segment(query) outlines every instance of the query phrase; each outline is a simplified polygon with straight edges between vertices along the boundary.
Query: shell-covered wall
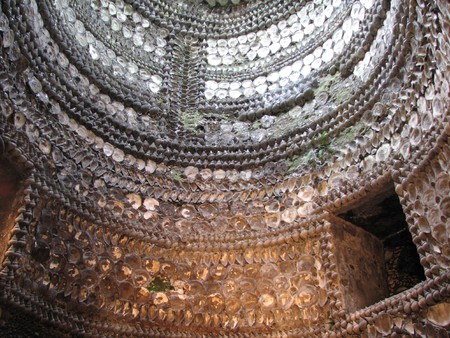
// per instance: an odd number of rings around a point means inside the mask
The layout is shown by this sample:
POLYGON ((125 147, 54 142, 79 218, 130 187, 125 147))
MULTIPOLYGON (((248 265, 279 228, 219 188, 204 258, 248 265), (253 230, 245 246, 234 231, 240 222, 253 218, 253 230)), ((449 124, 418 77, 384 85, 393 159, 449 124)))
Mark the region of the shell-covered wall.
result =
POLYGON ((19 0, 2 0, 0 6, 0 169, 15 167, 15 194, 6 194, 0 178, 0 228, 0 337, 217 337, 383 337, 448 337, 450 324, 450 213, 449 136, 450 6, 447 0, 228 0, 19 0), (336 216, 370 199, 394 185, 425 274, 425 280, 406 290, 355 310, 348 303, 350 291, 345 285, 346 276, 338 258, 342 247, 334 231, 345 223, 336 216))

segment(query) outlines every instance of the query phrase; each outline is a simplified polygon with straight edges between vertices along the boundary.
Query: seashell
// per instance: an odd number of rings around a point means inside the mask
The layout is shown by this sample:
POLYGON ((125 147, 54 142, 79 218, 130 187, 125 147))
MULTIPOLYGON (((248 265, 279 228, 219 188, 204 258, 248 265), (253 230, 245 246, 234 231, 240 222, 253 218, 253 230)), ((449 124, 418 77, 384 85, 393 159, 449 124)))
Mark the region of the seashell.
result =
POLYGON ((274 264, 270 263, 265 263, 267 264, 262 265, 260 269, 259 274, 261 277, 271 279, 278 275, 280 271, 278 267, 274 264))
POLYGON ((106 274, 112 270, 114 266, 113 265, 113 261, 108 258, 104 258, 100 260, 98 265, 101 273, 106 274))
POLYGON ((285 222, 289 224, 295 221, 295 220, 297 216, 297 211, 296 207, 292 207, 287 209, 286 209, 282 212, 281 219, 285 222))
POLYGON ((109 248, 109 250, 110 254, 113 260, 113 261, 117 261, 121 259, 123 257, 123 253, 122 249, 117 246, 113 246, 109 248))
POLYGON ((146 197, 144 200, 143 205, 147 210, 152 211, 156 210, 156 209, 159 205, 159 201, 154 198, 150 197, 146 197))
POLYGON ((261 306, 262 309, 266 311, 268 310, 272 310, 276 305, 276 299, 274 295, 270 293, 263 293, 259 298, 259 300, 258 301, 261 306))
POLYGON ((16 128, 20 128, 24 126, 26 121, 25 115, 19 112, 16 112, 14 115, 14 125, 16 128))
POLYGON ((247 312, 256 308, 259 301, 258 297, 254 294, 245 292, 241 297, 241 304, 242 306, 247 312))
POLYGON ((169 299, 167 295, 165 293, 161 292, 156 292, 153 296, 153 302, 156 306, 160 307, 168 304, 169 299))
POLYGON ((126 195, 127 198, 129 203, 133 205, 131 206, 135 209, 139 209, 142 204, 142 199, 140 195, 136 194, 130 194, 126 195))
POLYGON ((313 203, 309 202, 307 203, 305 203, 299 206, 297 210, 297 213, 299 217, 306 217, 314 210, 314 206, 313 203))
POLYGON ((94 268, 97 264, 97 258, 95 254, 93 252, 89 251, 84 251, 83 254, 83 261, 84 265, 88 268, 94 268))
POLYGON ((233 315, 238 313, 241 308, 241 303, 239 299, 235 297, 225 298, 225 310, 229 315, 233 315))
POLYGON ((387 161, 389 157, 391 152, 391 148, 389 144, 383 144, 378 150, 376 154, 375 158, 377 162, 383 162, 387 161))
POLYGON ((266 225, 270 228, 276 228, 279 226, 280 222, 280 215, 278 214, 270 214, 265 217, 265 219, 266 225))
POLYGON ((132 269, 129 265, 122 262, 118 262, 115 267, 116 277, 118 281, 122 281, 131 279, 132 273, 132 269))
POLYGON ((216 55, 210 55, 207 60, 209 65, 214 66, 220 66, 218 65, 222 64, 222 58, 220 56, 216 55))
POLYGON ((291 307, 294 301, 294 298, 289 291, 283 291, 277 294, 277 303, 282 309, 286 311, 287 310, 291 307))
POLYGON ((448 218, 449 216, 450 218, 450 197, 444 197, 440 203, 439 208, 440 206, 440 211, 444 217, 448 218))
POLYGON ((75 264, 79 262, 81 262, 80 261, 82 257, 82 253, 81 249, 74 245, 70 245, 68 248, 68 261, 75 264))
POLYGON ((37 94, 41 92, 43 90, 41 82, 35 77, 33 76, 28 80, 28 84, 30 88, 33 92, 33 93, 37 94))
POLYGON ((307 186, 300 189, 297 195, 300 200, 307 202, 311 201, 315 195, 315 191, 316 192, 314 188, 310 186, 307 186))
POLYGON ((299 288, 299 289, 295 295, 294 296, 294 304, 296 304, 300 309, 305 308, 311 307, 313 305, 317 303, 319 297, 318 288, 310 284, 306 284, 299 288))
POLYGON ((52 148, 50 142, 47 140, 41 139, 39 142, 38 146, 41 151, 45 154, 47 155, 51 153, 52 148))
POLYGON ((64 268, 66 264, 66 260, 63 256, 59 255, 52 254, 50 257, 50 259, 48 265, 50 270, 56 272, 62 271, 64 268))
POLYGON ((138 270, 134 270, 132 275, 134 283, 135 286, 140 287, 146 286, 150 281, 150 277, 146 270, 139 269, 138 270))
POLYGON ((379 333, 383 334, 387 334, 392 331, 391 330, 392 326, 392 321, 391 317, 387 314, 381 314, 376 317, 374 322, 374 326, 379 333))
POLYGON ((225 302, 222 295, 219 293, 212 293, 214 294, 210 294, 207 299, 208 301, 208 307, 212 313, 220 313, 225 307, 225 302))

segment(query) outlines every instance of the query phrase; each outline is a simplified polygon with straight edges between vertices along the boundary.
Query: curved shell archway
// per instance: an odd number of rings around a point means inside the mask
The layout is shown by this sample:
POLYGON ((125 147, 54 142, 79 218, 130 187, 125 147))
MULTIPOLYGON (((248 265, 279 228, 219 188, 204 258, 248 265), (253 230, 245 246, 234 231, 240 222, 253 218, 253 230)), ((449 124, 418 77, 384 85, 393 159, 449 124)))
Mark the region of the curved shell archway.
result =
POLYGON ((0 157, 0 193, 0 237, 0 257, 3 261, 0 277, 0 329, 9 337, 48 334, 60 337, 290 336, 295 337, 412 335, 431 336, 448 335, 449 323, 449 120, 450 10, 447 2, 384 0, 248 0, 244 1, 88 0, 4 0, 0 6, 0 157), (337 216, 368 201, 394 186, 426 278, 398 294, 379 294, 373 300, 352 304, 353 290, 341 256, 346 249, 362 257, 361 267, 373 265, 376 277, 383 264, 367 258, 364 243, 377 248, 377 241, 337 216), (2 185, 12 174, 18 183, 12 196, 2 185), (344 230, 356 237, 353 249, 339 238, 344 230))

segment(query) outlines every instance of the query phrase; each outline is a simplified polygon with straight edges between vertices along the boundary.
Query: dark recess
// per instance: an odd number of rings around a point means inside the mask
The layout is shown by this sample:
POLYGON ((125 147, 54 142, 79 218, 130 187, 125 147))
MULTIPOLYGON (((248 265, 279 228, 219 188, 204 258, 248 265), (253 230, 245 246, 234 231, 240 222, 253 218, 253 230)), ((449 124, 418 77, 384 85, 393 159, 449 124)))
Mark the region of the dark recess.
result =
POLYGON ((379 238, 383 243, 389 290, 391 296, 412 287, 425 279, 424 271, 410 232, 398 197, 391 188, 388 192, 364 202, 356 207, 338 216, 369 232, 379 238))

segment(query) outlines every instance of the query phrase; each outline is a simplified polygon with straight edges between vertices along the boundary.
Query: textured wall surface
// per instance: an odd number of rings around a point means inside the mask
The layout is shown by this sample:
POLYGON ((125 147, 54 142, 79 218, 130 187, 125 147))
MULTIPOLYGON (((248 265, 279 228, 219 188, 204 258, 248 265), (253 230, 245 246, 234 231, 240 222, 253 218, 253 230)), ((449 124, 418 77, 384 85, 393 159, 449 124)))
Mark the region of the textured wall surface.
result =
POLYGON ((340 287, 344 301, 344 306, 346 310, 352 312, 373 304, 385 298, 389 295, 387 283, 387 276, 382 242, 374 236, 348 223, 340 222, 337 219, 333 224, 331 232, 335 248, 334 251, 336 258, 337 270, 339 275, 340 287))
POLYGON ((450 7, 447 1, 401 0, 180 0, 2 0, 0 6, 0 337, 375 337, 448 337, 450 328, 449 243, 450 216, 449 135, 450 7), (413 274, 404 265, 420 267, 413 274))

